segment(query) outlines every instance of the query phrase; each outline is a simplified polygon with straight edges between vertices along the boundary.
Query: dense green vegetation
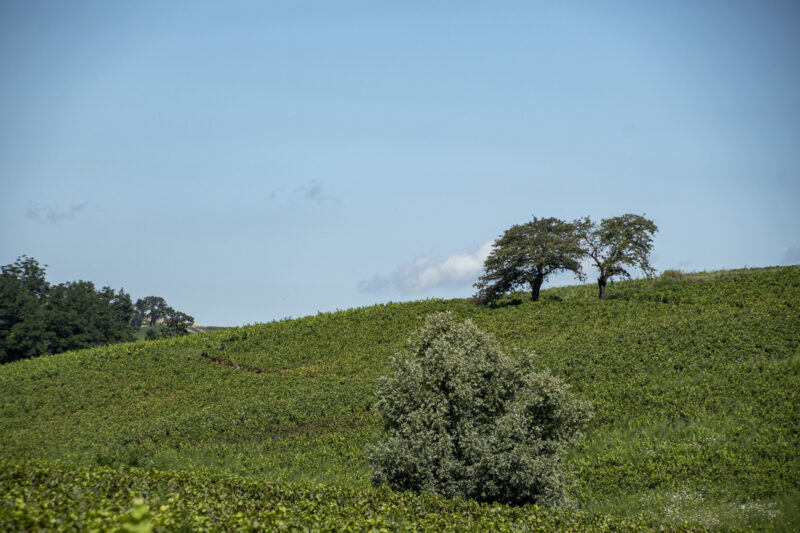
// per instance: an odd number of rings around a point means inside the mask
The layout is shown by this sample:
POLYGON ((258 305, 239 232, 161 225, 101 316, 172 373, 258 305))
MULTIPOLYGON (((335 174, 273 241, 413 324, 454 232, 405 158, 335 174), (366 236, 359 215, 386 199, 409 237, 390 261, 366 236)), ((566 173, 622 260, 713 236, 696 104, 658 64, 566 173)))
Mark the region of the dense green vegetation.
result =
POLYGON ((130 321, 134 308, 129 295, 122 290, 116 291, 107 286, 97 290, 92 282, 78 281, 52 285, 45 279, 45 268, 34 259, 22 256, 14 263, 0 267, 0 363, 105 344, 117 343, 133 340, 133 332, 130 321))
POLYGON ((800 522, 800 267, 682 275, 674 272, 655 279, 609 284, 606 301, 598 301, 594 285, 546 289, 537 304, 513 294, 491 308, 463 300, 395 303, 145 343, 120 344, 16 362, 0 367, 1 528, 33 530, 28 520, 87 521, 98 514, 110 525, 130 508, 134 497, 143 497, 155 524, 206 521, 212 526, 224 519, 265 522, 276 507, 260 507, 272 490, 291 495, 280 512, 286 524, 352 524, 354 529, 369 529, 358 517, 397 517, 406 526, 417 508, 431 510, 418 524, 436 530, 444 512, 447 524, 522 524, 574 519, 577 529, 606 514, 651 525, 692 523, 710 526, 797 530, 800 522), (535 349, 535 367, 548 369, 594 405, 595 416, 582 443, 568 454, 567 465, 576 482, 569 493, 580 512, 488 507, 371 489, 364 448, 382 432, 373 405, 378 377, 388 372, 389 356, 404 347, 406 337, 429 313, 446 310, 492 333, 506 351, 535 349), (171 495, 181 496, 175 511, 159 511, 171 495), (68 513, 63 490, 82 504, 68 513))
MULTIPOLYGON (((7 531, 18 529, 29 531, 44 529, 109 531, 121 527, 123 531, 173 530, 192 531, 225 530, 260 531, 399 531, 412 530, 438 532, 599 531, 619 530, 633 532, 656 528, 657 523, 644 517, 622 518, 531 506, 519 507, 479 504, 473 501, 382 490, 363 490, 321 485, 298 486, 227 476, 123 469, 71 467, 56 463, 46 466, 28 463, 10 464, 0 460, 0 489, 4 497, 0 512, 0 528, 7 531)), ((675 529, 701 529, 686 525, 675 529)))
POLYGON ((14 263, 0 267, 0 364, 28 358, 103 345, 186 335, 191 332, 194 318, 167 305, 162 297, 149 296, 133 304, 129 295, 122 289, 116 292, 110 287, 96 288, 92 282, 82 281, 69 282, 53 285, 46 280, 46 265, 40 265, 37 260, 23 255, 14 263), (150 327, 141 327, 146 318, 150 327))

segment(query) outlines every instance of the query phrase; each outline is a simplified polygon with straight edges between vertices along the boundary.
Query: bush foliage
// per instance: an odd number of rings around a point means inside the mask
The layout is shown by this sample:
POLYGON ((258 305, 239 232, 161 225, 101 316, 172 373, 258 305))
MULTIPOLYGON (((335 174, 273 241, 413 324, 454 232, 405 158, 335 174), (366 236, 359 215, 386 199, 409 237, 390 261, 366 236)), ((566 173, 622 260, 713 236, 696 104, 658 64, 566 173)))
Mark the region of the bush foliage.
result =
POLYGON ((401 352, 392 359, 393 375, 381 379, 376 404, 383 418, 388 435, 386 439, 371 448, 370 460, 374 468, 373 483, 398 489, 516 504, 535 503, 557 506, 565 502, 567 485, 562 466, 562 457, 568 445, 580 438, 590 417, 590 405, 570 394, 567 385, 547 372, 533 372, 529 356, 512 358, 505 355, 491 336, 482 332, 470 321, 457 323, 451 313, 436 313, 428 317, 421 328, 409 338, 410 352, 401 352))

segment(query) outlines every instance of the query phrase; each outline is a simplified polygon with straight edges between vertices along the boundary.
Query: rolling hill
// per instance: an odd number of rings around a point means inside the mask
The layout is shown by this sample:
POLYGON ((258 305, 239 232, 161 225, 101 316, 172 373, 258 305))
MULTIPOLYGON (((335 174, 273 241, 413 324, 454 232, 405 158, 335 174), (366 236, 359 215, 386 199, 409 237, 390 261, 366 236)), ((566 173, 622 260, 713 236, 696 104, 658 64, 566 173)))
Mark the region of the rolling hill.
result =
POLYGON ((592 284, 543 290, 540 302, 532 303, 523 295, 512 295, 495 307, 480 306, 468 300, 431 300, 380 305, 143 343, 109 346, 16 362, 0 367, 0 527, 9 530, 106 528, 125 523, 170 529, 275 528, 344 529, 516 530, 702 528, 800 529, 800 267, 785 267, 688 274, 668 272, 656 279, 627 281, 609 286, 607 301, 598 301, 592 284), (371 489, 363 447, 381 434, 380 422, 371 408, 377 378, 388 371, 388 360, 427 314, 446 309, 492 333, 506 350, 535 350, 537 365, 551 370, 594 404, 595 416, 585 439, 566 459, 575 481, 571 509, 512 508, 371 489))

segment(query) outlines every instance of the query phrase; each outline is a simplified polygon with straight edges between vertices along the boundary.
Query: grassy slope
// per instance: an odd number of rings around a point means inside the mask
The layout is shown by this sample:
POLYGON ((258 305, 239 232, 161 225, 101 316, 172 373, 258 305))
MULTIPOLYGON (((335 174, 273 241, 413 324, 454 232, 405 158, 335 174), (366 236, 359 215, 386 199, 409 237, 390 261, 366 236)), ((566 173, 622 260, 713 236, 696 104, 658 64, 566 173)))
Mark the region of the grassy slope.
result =
POLYGON ((619 283, 609 289, 609 301, 598 302, 591 285, 545 290, 540 303, 509 299, 511 305, 490 309, 462 300, 391 304, 166 340, 93 349, 4 365, 1 369, 0 454, 9 459, 60 459, 85 465, 136 466, 242 475, 278 482, 321 483, 357 490, 369 488, 369 476, 362 449, 381 429, 370 407, 377 377, 387 371, 389 355, 403 347, 405 337, 430 311, 449 310, 493 333, 504 347, 537 350, 541 366, 566 379, 578 393, 594 401, 596 416, 585 441, 567 459, 577 481, 572 495, 585 510, 623 515, 646 512, 665 522, 775 526, 796 524, 800 470, 800 268, 783 268, 725 272, 619 283))

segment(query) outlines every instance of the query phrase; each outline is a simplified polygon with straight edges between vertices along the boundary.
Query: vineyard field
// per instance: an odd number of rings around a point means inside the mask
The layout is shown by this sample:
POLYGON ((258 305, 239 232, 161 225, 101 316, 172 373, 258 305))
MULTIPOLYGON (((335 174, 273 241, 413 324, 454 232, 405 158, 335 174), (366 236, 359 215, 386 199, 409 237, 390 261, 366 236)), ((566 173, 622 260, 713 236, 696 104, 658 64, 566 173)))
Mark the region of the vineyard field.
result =
POLYGON ((524 294, 511 295, 492 308, 464 299, 391 303, 161 340, 106 346, 0 365, 0 530, 104 530, 135 523, 157 530, 275 529, 314 530, 526 531, 557 530, 728 529, 799 530, 800 518, 800 267, 779 267, 690 274, 673 273, 609 285, 607 301, 598 301, 594 284, 551 288, 535 304, 524 294), (584 440, 565 459, 572 478, 571 507, 563 509, 486 505, 372 488, 364 450, 383 430, 372 406, 378 378, 389 370, 389 356, 404 347, 407 335, 430 313, 447 310, 491 333, 506 351, 534 350, 538 367, 551 371, 594 405, 594 417, 584 440))

